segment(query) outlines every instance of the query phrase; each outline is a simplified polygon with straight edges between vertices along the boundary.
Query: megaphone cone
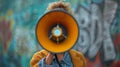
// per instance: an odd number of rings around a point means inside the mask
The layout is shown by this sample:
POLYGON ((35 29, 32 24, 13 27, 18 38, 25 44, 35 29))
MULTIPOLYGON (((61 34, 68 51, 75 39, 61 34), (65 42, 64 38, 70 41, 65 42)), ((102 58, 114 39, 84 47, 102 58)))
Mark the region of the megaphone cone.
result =
POLYGON ((38 41, 43 48, 53 53, 59 53, 64 52, 72 48, 75 44, 77 40, 79 34, 79 30, 77 29, 79 29, 77 24, 76 21, 72 15, 67 12, 63 10, 53 10, 49 12, 42 16, 41 19, 40 18, 37 24, 36 30, 36 34, 38 41))

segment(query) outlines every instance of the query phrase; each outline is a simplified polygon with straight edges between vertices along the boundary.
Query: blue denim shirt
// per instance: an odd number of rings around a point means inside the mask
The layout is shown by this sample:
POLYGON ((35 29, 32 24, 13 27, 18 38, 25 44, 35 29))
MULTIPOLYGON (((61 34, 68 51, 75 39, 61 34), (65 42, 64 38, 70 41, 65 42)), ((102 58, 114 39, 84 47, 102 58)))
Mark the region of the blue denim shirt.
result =
MULTIPOLYGON (((65 52, 65 56, 64 57, 61 61, 60 63, 62 66, 63 67, 73 67, 73 64, 69 53, 67 52, 65 52)), ((45 60, 44 62, 45 58, 43 58, 39 61, 39 65, 38 63, 39 67, 59 67, 59 66, 56 60, 54 58, 52 64, 50 65, 45 64, 45 60)))

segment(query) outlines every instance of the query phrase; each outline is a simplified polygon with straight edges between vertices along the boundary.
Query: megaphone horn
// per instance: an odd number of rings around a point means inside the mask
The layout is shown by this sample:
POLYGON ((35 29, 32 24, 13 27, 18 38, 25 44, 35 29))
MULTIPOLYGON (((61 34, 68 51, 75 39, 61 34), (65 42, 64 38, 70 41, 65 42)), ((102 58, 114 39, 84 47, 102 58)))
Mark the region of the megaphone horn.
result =
POLYGON ((53 53, 59 53, 64 52, 72 48, 75 44, 77 40, 79 33, 79 29, 77 23, 75 19, 72 15, 67 12, 63 10, 60 10, 56 9, 58 10, 53 10, 48 12, 41 17, 38 22, 36 28, 36 36, 38 41, 43 48, 53 53))

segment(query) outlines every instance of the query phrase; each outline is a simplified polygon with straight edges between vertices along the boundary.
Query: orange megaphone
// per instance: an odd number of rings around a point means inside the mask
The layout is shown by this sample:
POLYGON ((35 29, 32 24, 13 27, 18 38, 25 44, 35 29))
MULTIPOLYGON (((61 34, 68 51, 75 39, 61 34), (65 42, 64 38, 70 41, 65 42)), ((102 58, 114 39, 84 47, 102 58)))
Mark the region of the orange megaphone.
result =
POLYGON ((79 29, 77 23, 75 19, 72 15, 67 12, 63 10, 60 10, 56 9, 58 10, 53 10, 48 12, 41 17, 38 22, 36 28, 36 36, 38 41, 43 48, 53 53, 59 53, 64 52, 72 48, 75 44, 78 38, 79 34, 79 29))

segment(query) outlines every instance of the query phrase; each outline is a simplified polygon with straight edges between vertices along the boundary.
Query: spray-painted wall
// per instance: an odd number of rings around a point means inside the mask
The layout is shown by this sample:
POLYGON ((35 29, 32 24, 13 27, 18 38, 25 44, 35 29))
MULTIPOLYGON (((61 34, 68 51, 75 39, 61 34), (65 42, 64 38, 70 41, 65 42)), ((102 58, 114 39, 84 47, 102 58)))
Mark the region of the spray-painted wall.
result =
POLYGON ((119 43, 115 44, 117 45, 117 51, 116 53, 116 48, 114 41, 117 41, 114 39, 113 38, 115 34, 116 36, 115 31, 113 34, 112 32, 114 28, 112 30, 112 26, 116 27, 114 25, 114 23, 120 23, 120 22, 117 18, 119 17, 117 16, 119 13, 119 3, 118 1, 108 0, 102 0, 98 2, 97 0, 96 1, 92 1, 86 6, 80 4, 79 3, 75 12, 76 15, 75 16, 78 21, 80 28, 80 35, 77 47, 76 47, 78 51, 80 51, 84 53, 86 57, 88 64, 88 66, 93 67, 100 67, 104 66, 108 67, 112 66, 110 67, 115 67, 117 66, 113 66, 115 62, 117 65, 117 61, 120 66, 120 64, 118 60, 119 57, 120 59, 118 47, 119 43))
MULTIPOLYGON (((118 0, 66 0, 66 2, 70 2, 71 4, 71 6, 75 13, 74 16, 77 20, 79 25, 80 35, 77 43, 74 48, 75 49, 81 52, 85 55, 88 67, 120 67, 120 18, 120 1, 118 0)), ((36 39, 35 34, 35 29, 37 22, 38 18, 39 18, 44 14, 49 3, 51 2, 58 1, 56 0, 0 0, 0 66, 5 67, 29 67, 29 63, 31 58, 35 52, 40 50, 42 49, 36 39)))

